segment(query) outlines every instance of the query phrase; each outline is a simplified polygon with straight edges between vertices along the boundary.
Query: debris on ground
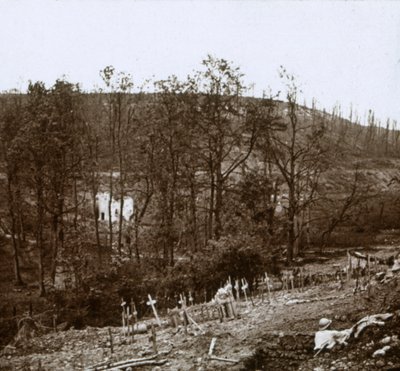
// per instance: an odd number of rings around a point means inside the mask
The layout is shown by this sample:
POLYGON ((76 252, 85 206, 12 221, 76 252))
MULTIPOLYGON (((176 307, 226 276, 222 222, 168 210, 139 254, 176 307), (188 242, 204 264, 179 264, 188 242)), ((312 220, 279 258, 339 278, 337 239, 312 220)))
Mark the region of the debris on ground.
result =
MULTIPOLYGON (((371 273, 371 286, 375 288, 374 296, 367 291, 353 293, 355 279, 344 280, 340 291, 331 284, 336 277, 328 269, 333 266, 321 265, 309 269, 318 269, 321 276, 326 277, 320 282, 316 281, 302 287, 294 287, 290 284, 286 290, 272 291, 267 301, 263 296, 252 293, 252 305, 245 301, 244 290, 241 300, 233 299, 238 316, 221 318, 213 314, 214 307, 227 305, 232 299, 219 304, 197 304, 186 308, 187 312, 202 331, 190 320, 187 324, 187 333, 182 322, 177 320, 176 326, 156 326, 156 318, 138 322, 146 324, 147 329, 154 329, 158 356, 153 359, 155 352, 149 333, 135 333, 134 338, 126 336, 121 327, 87 328, 82 330, 70 329, 61 332, 56 329, 41 329, 39 321, 34 321, 35 326, 27 320, 25 328, 19 336, 21 340, 4 348, 0 355, 0 369, 49 370, 93 370, 93 366, 113 368, 136 367, 139 362, 163 362, 163 364, 142 364, 140 369, 147 370, 157 369, 168 370, 253 370, 257 369, 284 370, 373 370, 383 368, 394 368, 400 364, 400 277, 395 272, 393 277, 385 283, 374 280, 376 271, 371 273), (314 357, 315 331, 335 331, 324 326, 332 323, 333 318, 336 333, 331 333, 338 346, 315 349, 319 351, 318 357, 314 357), (353 335, 348 338, 348 329, 353 330, 353 335), (287 305, 287 301, 294 301, 295 305, 287 305), (318 321, 322 317, 328 321, 318 323, 318 321), (214 338, 214 344, 210 353, 211 343, 214 338)), ((180 307, 176 312, 178 318, 183 311, 180 307)))

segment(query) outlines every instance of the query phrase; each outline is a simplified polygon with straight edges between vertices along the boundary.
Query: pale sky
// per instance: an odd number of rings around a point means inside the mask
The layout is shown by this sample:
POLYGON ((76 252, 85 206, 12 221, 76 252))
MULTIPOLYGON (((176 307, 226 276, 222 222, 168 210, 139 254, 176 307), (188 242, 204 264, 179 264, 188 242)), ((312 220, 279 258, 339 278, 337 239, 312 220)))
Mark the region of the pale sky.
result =
POLYGON ((321 106, 329 110, 339 101, 345 112, 352 103, 362 117, 370 107, 382 121, 389 117, 400 121, 400 2, 390 1, 200 1, 50 0, 0 0, 0 90, 26 89, 28 80, 42 80, 49 86, 64 75, 72 82, 79 82, 84 90, 91 90, 100 83, 99 70, 111 64, 118 70, 130 72, 138 84, 148 78, 162 79, 173 73, 183 78, 200 67, 201 60, 209 54, 232 61, 242 69, 248 83, 255 83, 254 93, 258 95, 269 86, 274 91, 281 89, 277 72, 281 64, 296 77, 301 84, 308 106, 314 96, 321 106))

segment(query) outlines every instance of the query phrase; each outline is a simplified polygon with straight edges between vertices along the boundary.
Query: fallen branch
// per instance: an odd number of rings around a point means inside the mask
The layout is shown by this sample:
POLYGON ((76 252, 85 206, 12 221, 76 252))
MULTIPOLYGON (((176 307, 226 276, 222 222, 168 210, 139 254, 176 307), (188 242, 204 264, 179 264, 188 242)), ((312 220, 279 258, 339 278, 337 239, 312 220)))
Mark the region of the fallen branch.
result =
POLYGON ((198 328, 199 331, 203 334, 204 334, 204 331, 202 329, 194 320, 187 312, 185 309, 186 315, 189 320, 194 326, 198 328))
POLYGON ((225 362, 234 363, 239 363, 239 360, 233 359, 224 358, 215 356, 211 356, 210 359, 211 360, 221 361, 225 362))
POLYGON ((151 360, 136 362, 124 364, 122 367, 120 366, 115 367, 106 369, 109 371, 118 371, 122 368, 134 367, 148 365, 162 365, 166 363, 168 361, 165 359, 163 360, 158 360, 160 361, 155 360, 151 360))
POLYGON ((213 353, 213 352, 217 339, 216 337, 213 337, 210 344, 209 351, 208 355, 211 357, 213 353))
POLYGON ((111 361, 104 361, 102 362, 86 368, 85 371, 95 370, 99 371, 103 370, 107 370, 111 367, 113 368, 121 366, 124 366, 129 363, 135 363, 145 361, 149 361, 154 360, 157 356, 158 355, 153 355, 153 356, 142 358, 132 359, 128 359, 128 360, 111 363, 111 361))

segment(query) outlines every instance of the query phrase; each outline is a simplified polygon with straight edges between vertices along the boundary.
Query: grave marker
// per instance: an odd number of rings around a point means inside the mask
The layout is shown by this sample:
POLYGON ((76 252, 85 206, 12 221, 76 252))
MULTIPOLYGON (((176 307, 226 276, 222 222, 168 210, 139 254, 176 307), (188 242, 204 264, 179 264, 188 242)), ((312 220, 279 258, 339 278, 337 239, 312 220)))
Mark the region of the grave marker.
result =
POLYGON ((155 307, 154 304, 156 304, 156 300, 153 300, 150 294, 148 294, 148 298, 149 300, 146 304, 152 308, 153 312, 153 313, 160 328, 161 328, 161 322, 158 315, 155 307))

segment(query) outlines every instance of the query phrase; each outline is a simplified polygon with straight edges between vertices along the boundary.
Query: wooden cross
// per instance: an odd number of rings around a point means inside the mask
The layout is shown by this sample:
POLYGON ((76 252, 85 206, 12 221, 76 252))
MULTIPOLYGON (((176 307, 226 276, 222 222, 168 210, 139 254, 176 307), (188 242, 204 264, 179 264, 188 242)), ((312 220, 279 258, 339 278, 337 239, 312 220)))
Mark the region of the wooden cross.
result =
POLYGON ((154 300, 152 299, 150 294, 148 294, 148 298, 149 300, 146 304, 150 306, 151 306, 152 309, 155 317, 160 328, 161 328, 161 322, 158 315, 155 307, 154 304, 156 304, 156 300, 154 300))

